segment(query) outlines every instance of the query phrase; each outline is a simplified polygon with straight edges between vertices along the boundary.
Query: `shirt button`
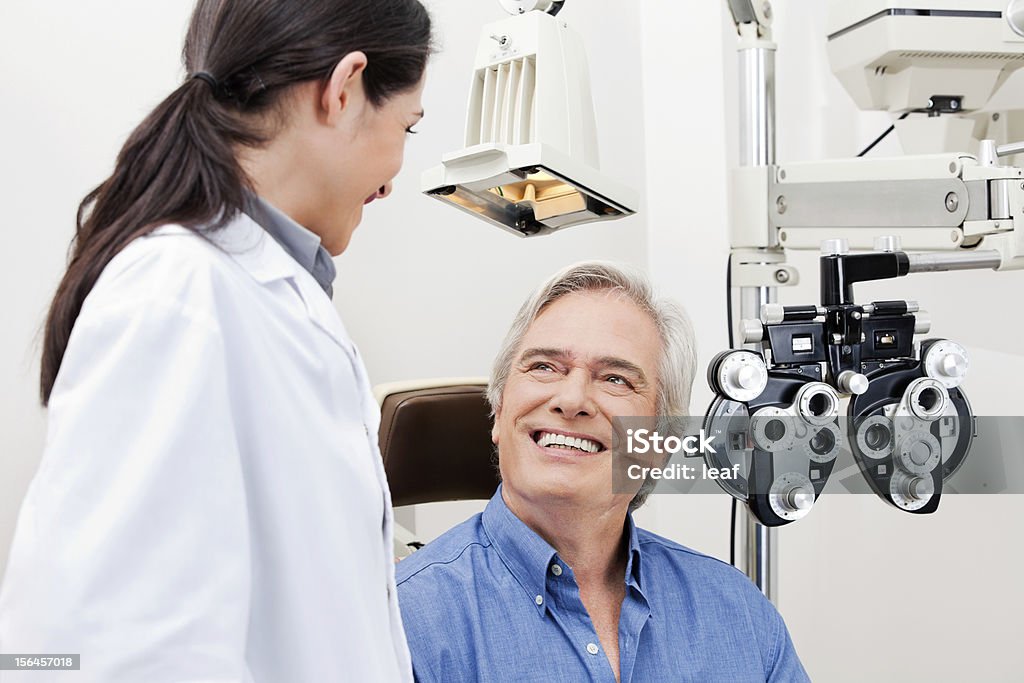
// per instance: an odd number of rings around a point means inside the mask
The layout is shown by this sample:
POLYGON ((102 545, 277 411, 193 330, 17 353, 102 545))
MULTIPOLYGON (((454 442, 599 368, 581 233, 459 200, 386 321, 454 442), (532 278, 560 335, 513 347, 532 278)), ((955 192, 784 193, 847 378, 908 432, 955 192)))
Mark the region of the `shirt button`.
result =
POLYGON ((555 563, 550 568, 551 573, 555 576, 561 576, 563 570, 559 564, 555 563))
POLYGON ((598 646, 594 643, 588 643, 586 647, 589 654, 594 655, 598 654, 599 650, 598 646))
POLYGON ((543 604, 543 599, 542 595, 536 595, 535 600, 536 604, 539 606, 543 604))

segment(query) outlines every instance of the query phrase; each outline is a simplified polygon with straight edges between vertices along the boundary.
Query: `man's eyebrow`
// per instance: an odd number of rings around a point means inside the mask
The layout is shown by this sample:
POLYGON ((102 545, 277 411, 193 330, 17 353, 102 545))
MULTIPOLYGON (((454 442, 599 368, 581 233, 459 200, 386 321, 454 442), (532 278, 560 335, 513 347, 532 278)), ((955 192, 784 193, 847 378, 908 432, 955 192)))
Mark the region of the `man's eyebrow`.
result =
MULTIPOLYGON (((646 383, 647 379, 646 374, 641 367, 627 360, 613 356, 605 356, 595 359, 593 364, 599 367, 615 369, 631 375, 639 381, 646 383)), ((545 358, 561 360, 574 359, 574 355, 570 350, 548 347, 537 347, 525 350, 519 357, 519 362, 524 363, 537 358, 545 358)))
POLYGON ((537 358, 547 358, 563 360, 572 358, 574 356, 566 349, 561 349, 549 347, 536 347, 525 350, 519 357, 519 362, 522 363, 537 358))
POLYGON ((613 368, 632 375, 640 381, 644 382, 648 381, 646 375, 641 367, 631 362, 621 358, 606 356, 597 359, 596 363, 600 366, 607 368, 613 368))

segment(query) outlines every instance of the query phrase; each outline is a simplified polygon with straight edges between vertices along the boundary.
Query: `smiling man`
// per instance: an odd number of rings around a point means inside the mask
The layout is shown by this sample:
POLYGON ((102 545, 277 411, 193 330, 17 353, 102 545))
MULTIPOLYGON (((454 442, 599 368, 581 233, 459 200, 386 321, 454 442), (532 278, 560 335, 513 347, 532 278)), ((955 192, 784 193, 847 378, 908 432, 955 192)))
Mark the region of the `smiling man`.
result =
POLYGON ((630 513, 646 498, 646 489, 617 493, 612 484, 613 418, 686 414, 695 367, 693 333, 683 311, 670 302, 655 299, 645 278, 605 263, 583 263, 561 271, 540 287, 519 311, 495 363, 488 392, 495 419, 491 437, 497 448, 502 483, 484 512, 457 526, 398 565, 398 596, 418 681, 729 681, 807 681, 781 617, 747 578, 730 566, 636 527, 630 513))

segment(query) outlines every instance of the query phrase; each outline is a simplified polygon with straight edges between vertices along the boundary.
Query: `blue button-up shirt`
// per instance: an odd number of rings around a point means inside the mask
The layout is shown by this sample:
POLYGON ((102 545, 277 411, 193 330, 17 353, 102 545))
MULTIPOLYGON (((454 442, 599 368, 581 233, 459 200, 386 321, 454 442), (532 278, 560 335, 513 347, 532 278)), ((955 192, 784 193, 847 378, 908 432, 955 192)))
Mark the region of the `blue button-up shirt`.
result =
MULTIPOLYGON (((564 681, 615 681, 614 675, 580 595, 572 570, 550 545, 518 519, 505 505, 500 487, 483 512, 456 527, 401 562, 397 569, 399 600, 417 681, 564 681)), ((618 625, 621 683, 648 681, 745 683, 755 681, 808 681, 781 617, 749 579, 729 565, 637 528, 629 516, 626 521, 629 546, 625 581, 627 588, 618 625)))

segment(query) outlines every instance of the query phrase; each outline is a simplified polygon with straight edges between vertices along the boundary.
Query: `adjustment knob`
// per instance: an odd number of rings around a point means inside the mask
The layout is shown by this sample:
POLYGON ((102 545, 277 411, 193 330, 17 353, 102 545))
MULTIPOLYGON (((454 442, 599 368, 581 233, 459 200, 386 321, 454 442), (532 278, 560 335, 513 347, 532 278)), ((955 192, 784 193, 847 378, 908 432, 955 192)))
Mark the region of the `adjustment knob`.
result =
POLYGON ((793 521, 803 518, 812 508, 815 501, 815 494, 814 487, 809 479, 802 474, 795 472, 786 472, 774 480, 768 492, 768 502, 773 512, 781 518, 788 521, 793 521))
POLYGON ((934 493, 934 483, 931 477, 915 477, 909 483, 907 494, 911 498, 917 500, 928 500, 934 493))
POLYGON ((888 252, 894 252, 902 250, 900 237, 891 235, 889 236, 882 236, 875 238, 873 245, 875 251, 888 252))
POLYGON ((814 502, 814 492, 803 486, 795 486, 788 491, 785 495, 783 505, 792 511, 804 513, 812 507, 814 502))
POLYGON ((967 363, 966 358, 956 352, 946 354, 942 359, 939 365, 940 372, 946 376, 952 378, 960 378, 966 373, 967 363))
POLYGON ((759 343, 763 341, 764 335, 764 329, 760 320, 754 320, 746 319, 741 321, 739 336, 745 344, 759 343))
POLYGON ((927 376, 936 380, 948 389, 956 388, 965 380, 969 367, 969 358, 966 349, 958 343, 947 340, 938 340, 930 344, 924 354, 922 363, 927 376))
POLYGON ((930 473, 921 476, 909 475, 897 470, 890 479, 889 491, 893 502, 897 507, 907 511, 919 510, 927 505, 935 494, 935 485, 930 473))
POLYGON ((733 375, 736 384, 745 390, 752 390, 760 386, 764 381, 764 371, 760 367, 753 365, 744 365, 734 370, 733 375))
POLYGON ((847 370, 840 373, 837 379, 837 382, 841 391, 848 394, 861 395, 865 393, 869 386, 869 380, 865 375, 849 370, 847 370))
POLYGON ((733 401, 745 402, 757 398, 766 388, 768 380, 768 372, 763 357, 753 352, 744 350, 724 352, 717 357, 709 370, 709 377, 712 388, 733 401))
POLYGON ((760 317, 762 323, 769 325, 782 323, 785 318, 785 310, 783 304, 773 303, 761 305, 760 317))
POLYGON ((842 238, 838 239, 832 239, 821 241, 821 254, 825 256, 832 256, 845 255, 849 253, 849 245, 847 240, 842 238))
POLYGON ((995 141, 991 139, 984 139, 980 141, 978 157, 979 165, 991 167, 996 165, 998 158, 998 153, 995 141))
POLYGON ((918 335, 929 334, 931 327, 931 320, 929 314, 925 311, 919 310, 915 312, 915 321, 914 334, 918 335))

